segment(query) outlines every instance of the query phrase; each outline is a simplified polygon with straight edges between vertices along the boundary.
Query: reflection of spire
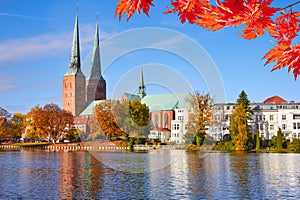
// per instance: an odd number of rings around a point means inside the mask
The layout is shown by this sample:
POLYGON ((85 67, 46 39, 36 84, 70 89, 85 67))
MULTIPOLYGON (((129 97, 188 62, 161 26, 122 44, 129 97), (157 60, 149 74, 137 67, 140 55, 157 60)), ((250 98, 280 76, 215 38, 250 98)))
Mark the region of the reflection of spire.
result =
POLYGON ((101 72, 101 66, 100 55, 99 38, 98 18, 98 13, 97 15, 96 30, 95 32, 94 43, 92 58, 91 69, 91 73, 89 79, 90 80, 103 80, 103 78, 101 72))
POLYGON ((144 82, 143 74, 143 70, 141 70, 140 75, 140 82, 139 86, 138 95, 141 99, 146 96, 144 82))
POLYGON ((76 16, 74 29, 73 36, 72 48, 70 60, 69 68, 66 74, 67 75, 83 75, 83 74, 80 68, 81 65, 80 60, 80 49, 79 36, 78 19, 78 8, 77 6, 76 12, 76 16))

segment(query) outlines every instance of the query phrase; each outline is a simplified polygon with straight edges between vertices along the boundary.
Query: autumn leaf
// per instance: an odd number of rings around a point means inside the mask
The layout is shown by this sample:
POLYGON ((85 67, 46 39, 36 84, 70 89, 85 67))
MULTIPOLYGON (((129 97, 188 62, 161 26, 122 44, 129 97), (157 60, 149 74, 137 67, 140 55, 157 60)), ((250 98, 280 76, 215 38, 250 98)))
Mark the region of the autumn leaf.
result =
POLYGON ((299 26, 300 21, 299 16, 300 16, 300 12, 293 12, 285 13, 283 10, 281 13, 282 16, 279 16, 276 20, 276 27, 275 31, 270 35, 276 39, 278 44, 283 44, 290 45, 293 39, 299 35, 297 34, 300 30, 300 24, 299 26))
POLYGON ((275 66, 272 69, 272 71, 287 67, 289 73, 293 68, 294 79, 296 80, 298 75, 300 75, 300 58, 299 60, 300 52, 300 44, 297 44, 293 46, 282 44, 283 45, 278 45, 272 48, 263 58, 263 59, 267 59, 265 65, 269 64, 273 62, 276 62, 275 66))
POLYGON ((127 21, 129 20, 135 11, 139 14, 140 14, 141 9, 148 17, 149 15, 148 13, 150 9, 150 6, 154 6, 153 1, 154 0, 119 0, 115 13, 115 16, 119 15, 119 19, 120 21, 122 17, 127 11, 127 21))

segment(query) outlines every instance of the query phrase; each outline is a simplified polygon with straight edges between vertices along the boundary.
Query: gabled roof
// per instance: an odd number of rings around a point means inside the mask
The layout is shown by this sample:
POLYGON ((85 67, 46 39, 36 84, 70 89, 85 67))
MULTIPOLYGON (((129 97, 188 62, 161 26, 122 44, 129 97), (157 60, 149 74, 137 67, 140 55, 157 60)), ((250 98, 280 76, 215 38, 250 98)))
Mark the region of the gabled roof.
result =
POLYGON ((131 101, 135 100, 139 100, 140 101, 141 100, 139 96, 134 94, 126 93, 123 94, 126 96, 127 100, 131 101))
POLYGON ((275 95, 277 96, 274 96, 270 97, 263 101, 264 104, 269 103, 273 103, 277 105, 282 103, 286 103, 287 101, 279 96, 275 95))
POLYGON ((90 116, 94 114, 94 107, 98 104, 106 100, 93 100, 95 101, 88 102, 86 107, 84 109, 79 115, 80 116, 90 116))
POLYGON ((83 124, 87 124, 87 123, 89 119, 88 117, 79 116, 75 116, 74 119, 74 124, 76 125, 83 124))
POLYGON ((154 112, 164 110, 173 110, 176 108, 188 108, 189 106, 188 98, 192 96, 191 95, 189 92, 184 92, 186 93, 171 93, 167 94, 149 95, 144 97, 141 101, 141 102, 145 104, 149 107, 150 111, 150 112, 154 112))

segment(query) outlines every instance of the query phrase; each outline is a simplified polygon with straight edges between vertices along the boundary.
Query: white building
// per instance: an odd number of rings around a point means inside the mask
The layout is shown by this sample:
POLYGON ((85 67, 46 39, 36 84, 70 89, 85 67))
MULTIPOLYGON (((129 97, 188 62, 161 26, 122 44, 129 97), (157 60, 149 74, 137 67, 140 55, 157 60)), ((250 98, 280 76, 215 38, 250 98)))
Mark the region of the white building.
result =
MULTIPOLYGON (((250 106, 253 112, 252 119, 248 121, 250 132, 254 132, 258 130, 261 138, 267 140, 271 140, 273 136, 277 136, 277 131, 281 128, 282 132, 286 139, 291 140, 294 138, 300 138, 300 103, 289 102, 278 96, 274 96, 266 99, 263 103, 251 103, 250 106)), ((214 140, 218 141, 223 139, 224 140, 229 132, 228 128, 230 121, 230 116, 232 112, 236 105, 231 103, 223 104, 214 104, 213 124, 209 127, 207 132, 214 140)))
POLYGON ((189 113, 189 108, 176 108, 175 110, 174 108, 175 117, 174 115, 174 120, 171 121, 171 135, 170 142, 173 142, 177 144, 183 144, 185 141, 185 134, 186 134, 188 129, 187 125, 189 113))
POLYGON ((235 108, 236 104, 232 103, 218 103, 220 104, 215 104, 213 110, 213 114, 212 125, 208 127, 207 128, 207 134, 212 137, 215 141, 220 141, 229 137, 229 133, 230 115, 231 115, 234 108, 235 108))

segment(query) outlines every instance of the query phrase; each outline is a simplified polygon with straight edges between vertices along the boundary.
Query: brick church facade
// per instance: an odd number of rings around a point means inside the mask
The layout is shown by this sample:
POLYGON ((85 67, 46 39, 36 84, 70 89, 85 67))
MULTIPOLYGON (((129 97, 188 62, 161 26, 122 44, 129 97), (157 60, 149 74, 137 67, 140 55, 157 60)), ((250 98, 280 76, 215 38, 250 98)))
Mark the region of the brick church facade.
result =
POLYGON ((102 100, 106 99, 106 82, 101 73, 100 47, 99 46, 99 36, 98 19, 96 23, 96 28, 94 40, 94 44, 92 58, 90 75, 87 80, 81 69, 80 48, 79 30, 78 23, 78 12, 76 12, 76 16, 74 29, 73 36, 72 48, 69 67, 66 73, 63 78, 63 105, 64 109, 71 112, 75 116, 79 116, 82 111, 91 103, 96 100, 102 100))

